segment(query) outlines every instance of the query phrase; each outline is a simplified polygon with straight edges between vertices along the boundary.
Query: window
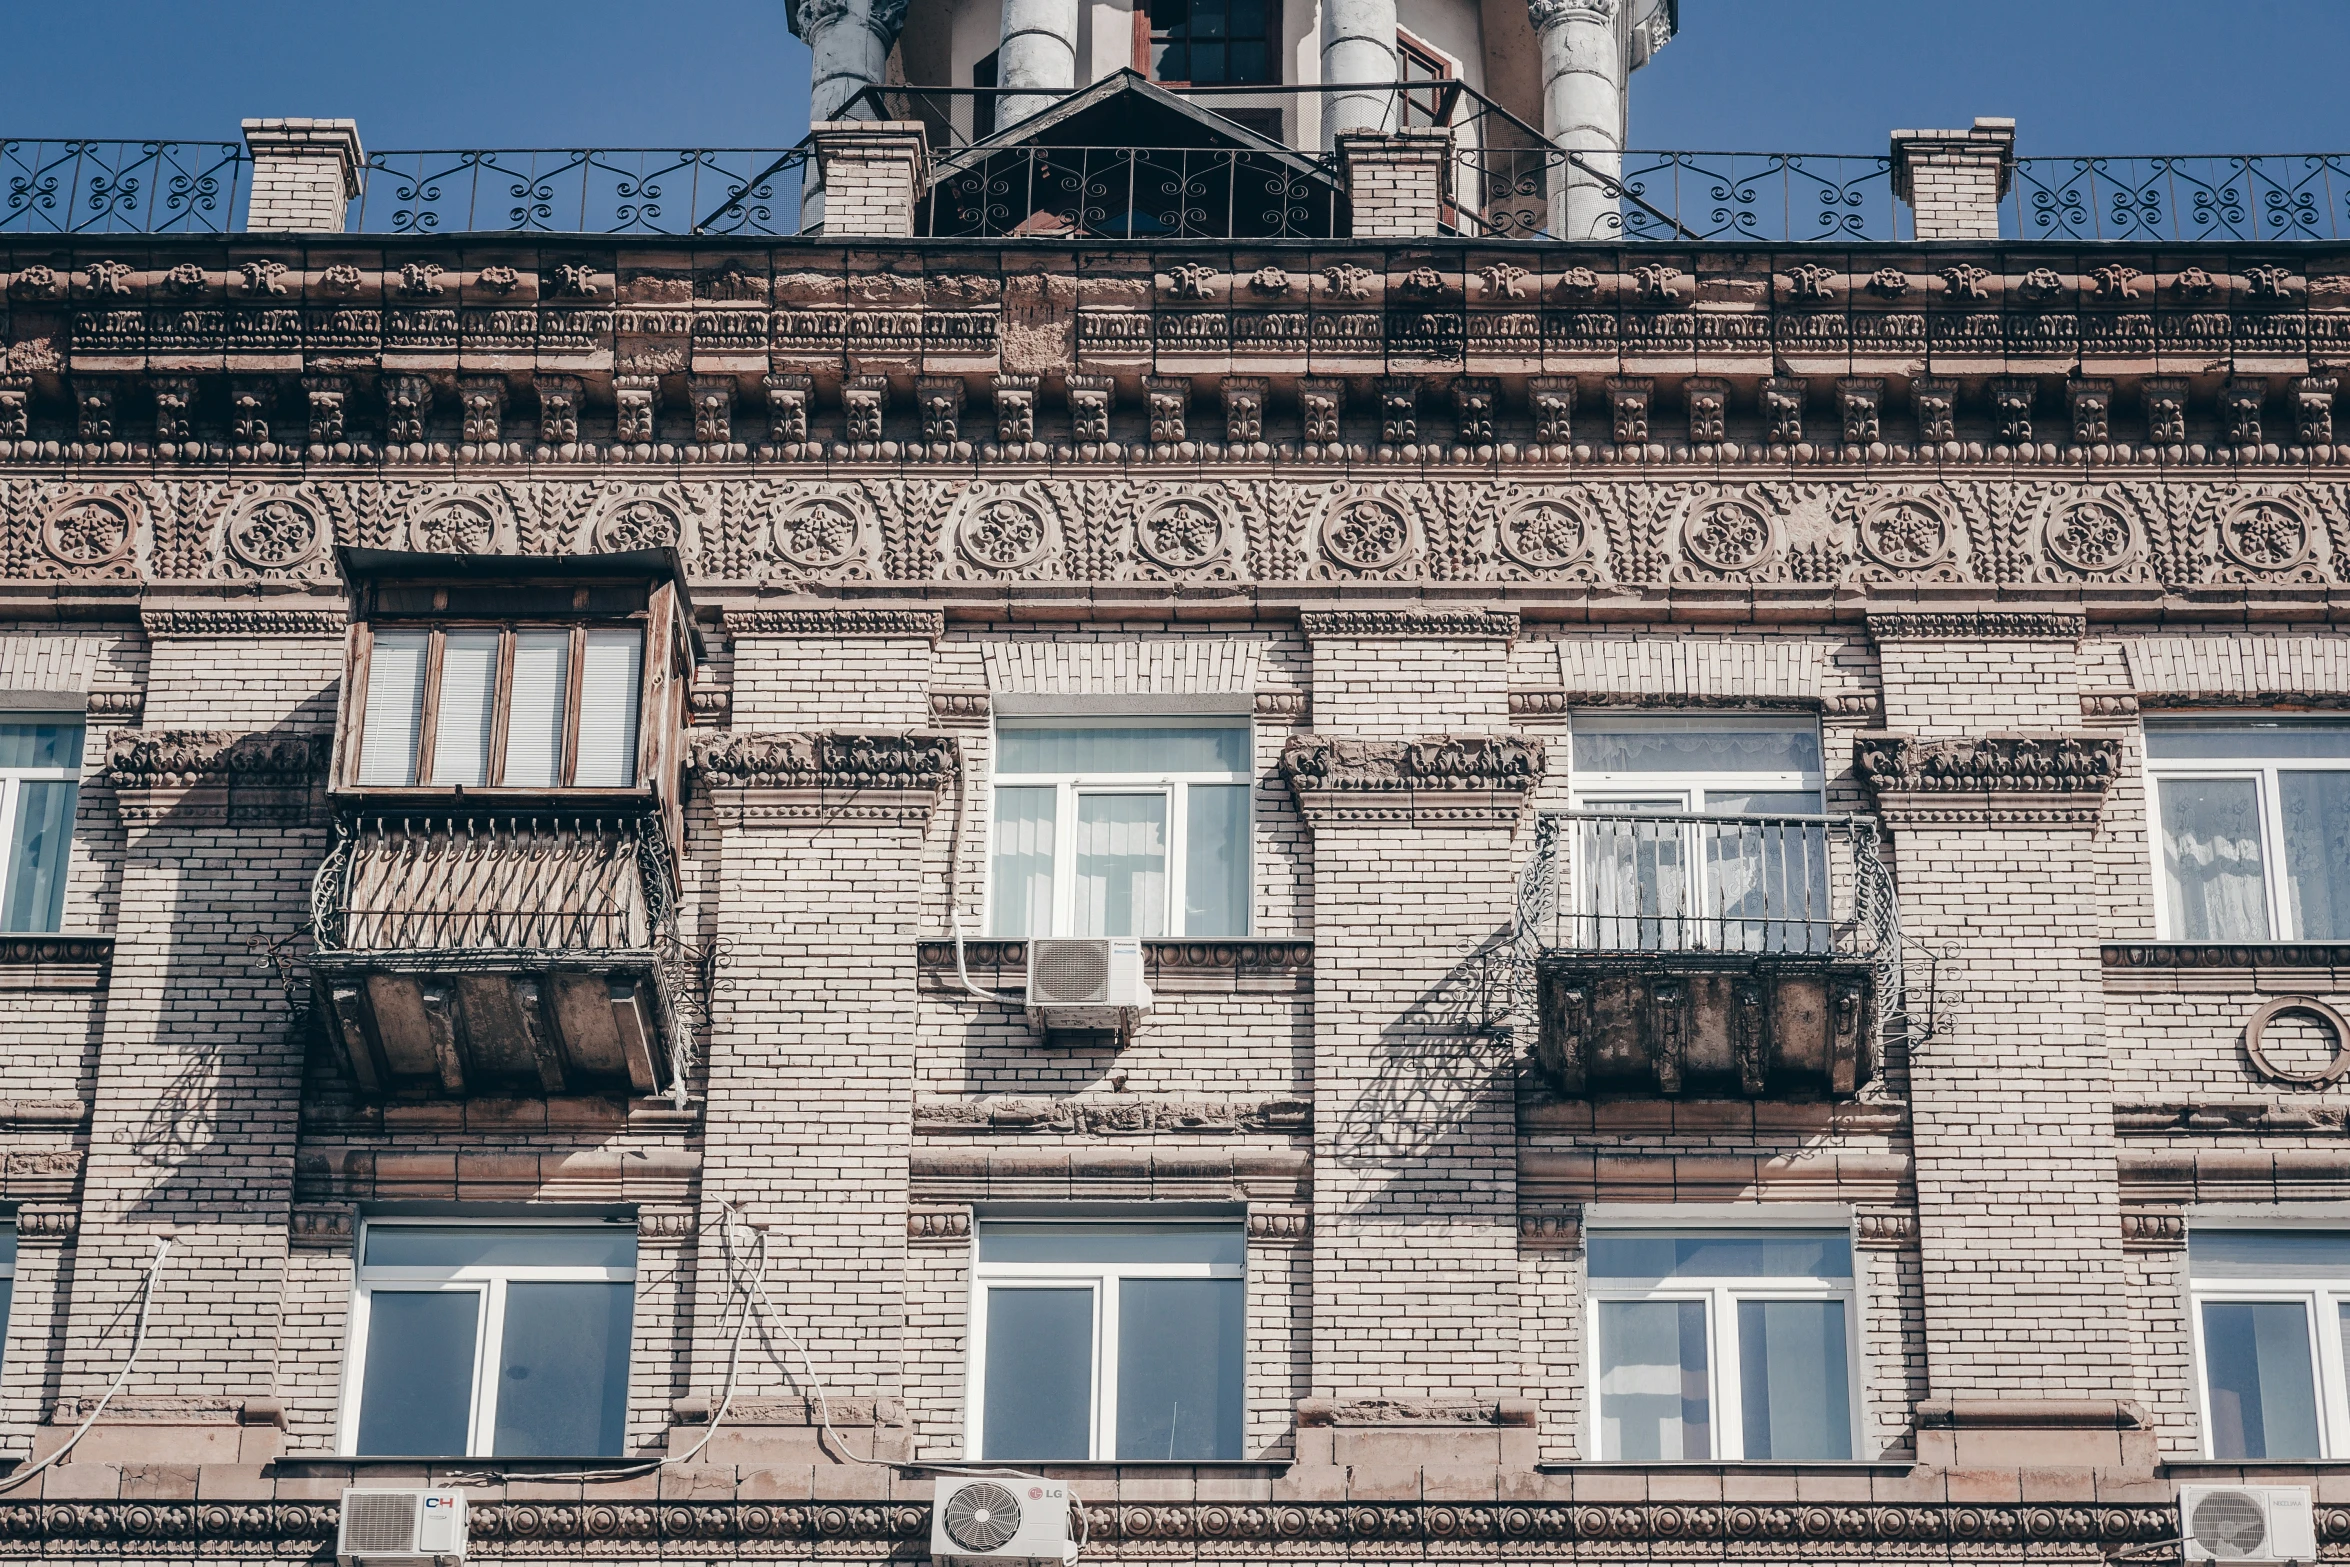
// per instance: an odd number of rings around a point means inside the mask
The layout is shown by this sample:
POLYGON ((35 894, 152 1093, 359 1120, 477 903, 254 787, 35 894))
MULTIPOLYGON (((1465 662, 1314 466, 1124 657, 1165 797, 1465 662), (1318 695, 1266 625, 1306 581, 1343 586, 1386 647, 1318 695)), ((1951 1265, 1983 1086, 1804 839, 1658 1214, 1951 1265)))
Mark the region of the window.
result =
POLYGON ((1184 85, 1268 85, 1277 83, 1277 10, 1274 0, 1148 0, 1148 77, 1156 82, 1184 85))
POLYGON ((969 1398, 971 1449, 980 1461, 1238 1459, 1242 1454, 1244 1405, 1244 1229, 1239 1223, 1160 1223, 983 1221, 977 1228, 969 1398))
MULTIPOLYGON (((972 141, 984 140, 993 135, 996 129, 998 100, 994 94, 982 92, 974 95, 972 141)), ((998 86, 999 52, 991 52, 974 64, 972 86, 979 89, 991 89, 998 86)))
POLYGON ((371 1220, 362 1227, 341 1451, 354 1456, 615 1456, 624 1450, 636 1245, 633 1227, 625 1224, 457 1223, 371 1220))
MULTIPOLYGON (((1449 84, 1454 74, 1451 62, 1429 45, 1400 30, 1397 36, 1397 56, 1403 82, 1414 84, 1449 84)), ((1405 128, 1442 126, 1449 123, 1449 93, 1444 85, 1435 85, 1405 91, 1402 100, 1402 122, 1405 128)))
POLYGON ((643 668, 643 633, 638 627, 453 625, 436 629, 376 629, 370 640, 356 782, 363 787, 627 788, 635 785, 638 714, 643 668))
POLYGON ((1597 1455, 1602 1460, 1837 1460, 1853 1458, 1856 1426, 1856 1305, 1849 1234, 1838 1231, 1601 1230, 1587 1239, 1588 1325, 1597 1385, 1592 1403, 1597 1455))
POLYGON ((2188 1253, 2196 1358, 2201 1371, 2206 1454, 2213 1459, 2277 1460, 2350 1456, 2350 1415, 2345 1402, 2345 1348, 2350 1339, 2350 1230, 2210 1230, 2190 1226, 2188 1253))
POLYGON ((2350 721, 2277 717, 2147 723, 2145 737, 2156 822, 2152 838, 2161 897, 2157 928, 2164 939, 2192 941, 2350 940, 2350 721))
POLYGON ((84 744, 84 724, 79 717, 41 717, 0 720, 0 821, 7 824, 6 838, 0 840, 0 929, 9 932, 54 932, 61 928, 70 847, 84 744))
POLYGON ((1247 934, 1250 902, 1250 728, 1246 723, 1189 718, 1168 721, 1120 720, 1113 726, 1026 721, 998 725, 989 928, 996 936, 1235 937, 1247 934))
POLYGON ((1832 944, 1822 751, 1816 722, 1804 717, 1726 716, 1575 717, 1572 726, 1572 781, 1578 821, 1572 852, 1581 945, 1652 950, 1709 947, 1748 951, 1818 951, 1832 944))

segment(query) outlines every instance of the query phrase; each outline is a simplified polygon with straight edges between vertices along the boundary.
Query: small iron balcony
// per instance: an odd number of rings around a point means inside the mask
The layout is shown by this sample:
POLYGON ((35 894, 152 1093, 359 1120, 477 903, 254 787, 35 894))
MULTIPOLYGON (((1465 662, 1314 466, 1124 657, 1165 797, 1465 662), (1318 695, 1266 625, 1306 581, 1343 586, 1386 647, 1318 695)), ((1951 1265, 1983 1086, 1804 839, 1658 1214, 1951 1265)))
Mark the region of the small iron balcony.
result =
POLYGON ((1618 810, 1544 813, 1520 886, 1520 950, 1536 976, 1537 1061, 1561 1091, 1798 1097, 1853 1094, 1874 1075, 1900 989, 1898 912, 1892 882, 1880 855, 1877 823, 1870 817, 1689 815, 1618 810))
POLYGON ((521 1093, 676 1092, 690 1058, 691 1036, 678 1004, 691 970, 675 929, 675 884, 661 819, 654 811, 586 814, 550 811, 347 815, 313 887, 314 981, 319 1001, 362 1089, 371 1095, 521 1093))

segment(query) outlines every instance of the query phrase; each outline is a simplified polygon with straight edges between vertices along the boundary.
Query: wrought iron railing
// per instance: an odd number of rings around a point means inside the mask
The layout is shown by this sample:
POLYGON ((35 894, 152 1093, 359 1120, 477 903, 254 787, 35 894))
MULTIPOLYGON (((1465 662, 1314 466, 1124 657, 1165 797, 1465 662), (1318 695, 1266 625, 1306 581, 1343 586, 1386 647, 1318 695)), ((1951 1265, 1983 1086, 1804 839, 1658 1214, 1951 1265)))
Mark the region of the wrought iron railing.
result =
POLYGON ((670 899, 664 867, 647 860, 644 837, 659 830, 653 818, 483 814, 365 817, 349 822, 319 880, 314 911, 321 950, 400 951, 506 950, 560 952, 649 949, 670 899))
POLYGON ((922 232, 943 238, 1090 237, 1140 239, 1329 237, 1344 230, 1344 197, 1337 183, 1315 163, 1229 148, 1160 148, 1024 145, 964 155, 965 161, 937 165, 923 202, 922 232))
POLYGON ((2092 157, 2019 159, 2003 213, 2003 234, 2023 239, 2178 241, 2304 241, 2350 239, 2350 154, 2299 154, 2262 156, 2092 157))
POLYGON ((0 234, 216 234, 234 231, 240 221, 247 155, 241 143, 168 141, 0 140, 0 234))
POLYGON ((353 232, 417 234, 502 232, 676 235, 703 233, 765 237, 798 233, 806 148, 785 149, 551 149, 378 152, 367 159, 349 225, 353 232))

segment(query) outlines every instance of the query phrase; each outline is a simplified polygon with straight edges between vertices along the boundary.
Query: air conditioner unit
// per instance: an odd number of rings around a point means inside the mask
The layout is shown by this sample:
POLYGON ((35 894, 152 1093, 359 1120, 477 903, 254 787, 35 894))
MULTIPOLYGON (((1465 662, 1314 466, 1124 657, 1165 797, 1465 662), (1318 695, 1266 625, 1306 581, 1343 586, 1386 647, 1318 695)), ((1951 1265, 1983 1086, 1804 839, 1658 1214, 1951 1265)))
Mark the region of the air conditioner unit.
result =
POLYGON ((1077 1561, 1077 1547, 1071 1536, 1071 1500, 1066 1485, 1031 1477, 941 1476, 937 1483, 932 1514, 932 1556, 938 1558, 956 1557, 1069 1564, 1077 1561))
POLYGON ((1060 1033, 1114 1033, 1122 1045, 1154 998, 1144 979, 1142 941, 1130 938, 1064 938, 1029 940, 1026 997, 1030 1020, 1048 1035, 1060 1033))
POLYGON ((415 1489, 346 1489, 342 1492, 336 1554, 338 1562, 348 1567, 369 1563, 419 1564, 423 1563, 458 1564, 466 1559, 468 1534, 467 1501, 463 1491, 415 1489))
POLYGON ((2297 1486, 2186 1486, 2179 1488, 2181 1532, 2187 1562, 2314 1563, 2317 1554, 2311 1489, 2297 1486))

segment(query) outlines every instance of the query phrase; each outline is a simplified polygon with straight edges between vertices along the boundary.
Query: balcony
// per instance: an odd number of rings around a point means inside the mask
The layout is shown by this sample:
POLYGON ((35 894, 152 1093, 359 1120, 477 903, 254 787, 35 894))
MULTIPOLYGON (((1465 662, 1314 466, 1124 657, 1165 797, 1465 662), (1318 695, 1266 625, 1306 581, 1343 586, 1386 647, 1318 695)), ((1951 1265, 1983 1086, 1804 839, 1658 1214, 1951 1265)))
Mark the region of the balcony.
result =
POLYGON ((1520 952, 1532 960, 1539 1021, 1535 1060, 1560 1092, 1793 1098, 1852 1095, 1872 1079, 1899 995, 1899 914, 1873 817, 1703 816, 1617 810, 1544 813, 1537 821, 1535 850, 1520 881, 1520 952))
POLYGON ((660 816, 653 810, 457 812, 346 814, 313 887, 313 977, 318 1002, 361 1090, 371 1097, 678 1093, 691 1053, 692 1035, 679 1002, 698 990, 677 932, 674 877, 660 816))

